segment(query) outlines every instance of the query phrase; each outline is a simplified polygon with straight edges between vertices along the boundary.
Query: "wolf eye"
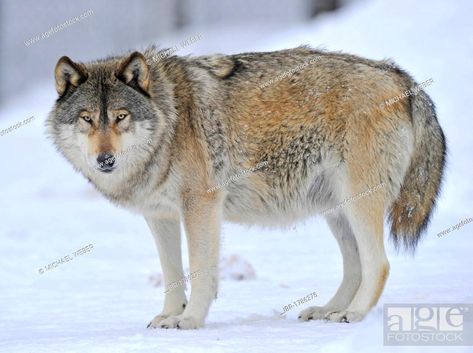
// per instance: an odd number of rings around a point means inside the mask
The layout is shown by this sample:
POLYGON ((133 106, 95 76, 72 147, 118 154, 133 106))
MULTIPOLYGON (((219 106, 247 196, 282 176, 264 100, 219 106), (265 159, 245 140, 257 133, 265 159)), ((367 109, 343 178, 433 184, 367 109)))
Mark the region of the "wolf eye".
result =
POLYGON ((117 121, 118 122, 123 120, 129 115, 127 114, 122 113, 124 114, 119 114, 116 119, 117 121))
POLYGON ((80 117, 82 118, 82 119, 89 123, 91 123, 91 119, 90 116, 85 115, 80 117))

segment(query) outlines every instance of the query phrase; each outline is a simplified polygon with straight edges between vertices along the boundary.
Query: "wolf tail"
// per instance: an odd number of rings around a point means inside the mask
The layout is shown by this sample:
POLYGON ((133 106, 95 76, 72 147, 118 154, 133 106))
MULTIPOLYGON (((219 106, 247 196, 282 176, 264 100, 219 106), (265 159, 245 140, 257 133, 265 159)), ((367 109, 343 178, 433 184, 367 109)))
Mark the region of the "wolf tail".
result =
MULTIPOLYGON (((436 117, 434 104, 426 93, 421 89, 415 94, 410 96, 411 113, 414 135, 414 148, 409 167, 403 181, 398 198, 393 203, 389 211, 389 220, 391 224, 391 237, 397 249, 402 244, 406 250, 415 250, 417 244, 429 222, 430 217, 435 205, 436 199, 440 191, 446 158, 446 144, 445 137, 436 117)), ((411 78, 411 90, 418 89, 411 78)))

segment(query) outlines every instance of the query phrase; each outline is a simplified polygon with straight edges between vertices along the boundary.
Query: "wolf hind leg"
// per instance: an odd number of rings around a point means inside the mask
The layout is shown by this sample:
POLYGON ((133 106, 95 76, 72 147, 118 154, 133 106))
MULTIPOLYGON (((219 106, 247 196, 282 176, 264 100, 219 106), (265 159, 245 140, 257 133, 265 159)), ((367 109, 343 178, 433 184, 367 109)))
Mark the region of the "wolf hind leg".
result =
POLYGON ((304 321, 315 319, 324 319, 333 312, 338 312, 347 309, 358 289, 361 282, 361 268, 360 259, 355 237, 346 217, 341 211, 335 215, 330 215, 326 217, 327 222, 332 232, 336 239, 343 257, 343 279, 337 291, 330 301, 325 306, 313 306, 301 311, 298 318, 304 321))
POLYGON ((377 302, 383 291, 389 272, 389 263, 386 256, 384 244, 383 232, 384 208, 385 200, 383 191, 379 191, 369 196, 369 199, 356 202, 348 206, 346 212, 348 220, 355 236, 360 257, 361 269, 361 283, 352 301, 346 309, 332 313, 327 316, 327 320, 338 322, 350 322, 362 320, 369 311, 377 302))

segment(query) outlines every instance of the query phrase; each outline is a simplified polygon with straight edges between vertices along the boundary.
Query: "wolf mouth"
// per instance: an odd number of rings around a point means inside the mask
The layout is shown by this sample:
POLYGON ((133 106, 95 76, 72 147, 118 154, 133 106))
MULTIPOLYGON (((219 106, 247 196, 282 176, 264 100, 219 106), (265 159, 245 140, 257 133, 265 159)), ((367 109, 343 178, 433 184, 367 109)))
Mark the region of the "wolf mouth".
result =
POLYGON ((113 167, 109 167, 107 168, 96 168, 96 170, 101 172, 104 173, 110 173, 112 172, 117 168, 113 167))

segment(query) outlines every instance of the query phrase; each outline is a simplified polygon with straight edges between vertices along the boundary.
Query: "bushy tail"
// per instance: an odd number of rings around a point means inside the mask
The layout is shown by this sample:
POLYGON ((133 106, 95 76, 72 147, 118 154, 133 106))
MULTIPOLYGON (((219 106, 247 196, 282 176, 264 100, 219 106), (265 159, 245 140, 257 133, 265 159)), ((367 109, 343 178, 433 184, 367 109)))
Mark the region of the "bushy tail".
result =
POLYGON ((398 197, 390 208, 389 219, 391 223, 391 236, 397 248, 402 244, 406 250, 415 250, 417 244, 428 223, 440 190, 446 157, 446 144, 443 132, 437 120, 434 104, 422 89, 410 97, 411 103, 411 113, 414 130, 414 149, 410 165, 406 174, 398 197))

